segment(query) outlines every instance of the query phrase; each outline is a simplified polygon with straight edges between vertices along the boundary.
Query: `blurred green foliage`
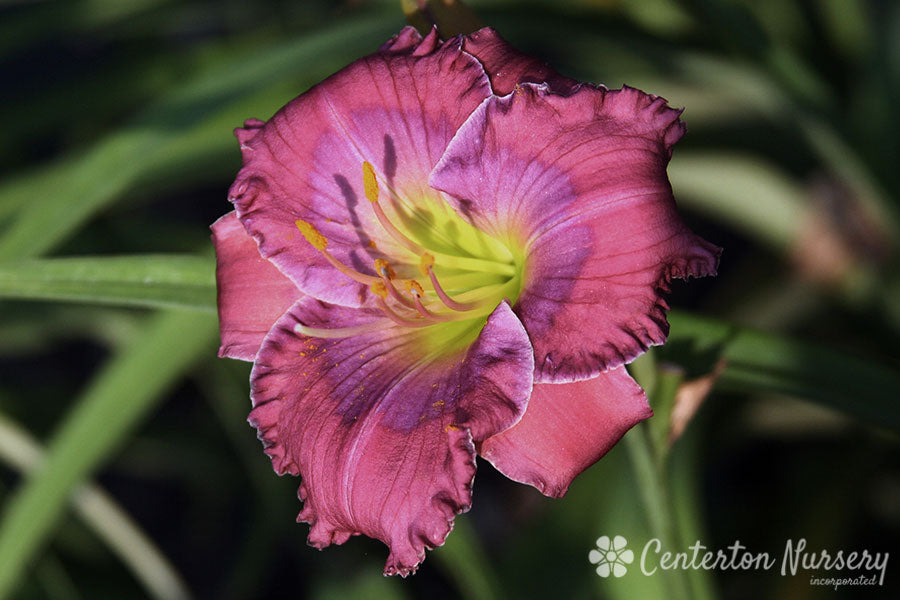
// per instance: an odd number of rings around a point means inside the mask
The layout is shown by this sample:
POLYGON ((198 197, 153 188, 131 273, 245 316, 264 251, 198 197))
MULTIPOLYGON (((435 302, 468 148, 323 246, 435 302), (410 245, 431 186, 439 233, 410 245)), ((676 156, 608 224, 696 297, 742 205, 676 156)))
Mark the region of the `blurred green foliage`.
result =
MULTIPOLYGON (((408 581, 380 577, 385 548, 362 537, 321 553, 305 547, 306 525, 294 525, 296 481, 276 478, 246 421, 249 365, 216 359, 213 264, 207 226, 230 209, 224 195, 241 161, 231 130, 250 117, 266 118, 295 95, 378 46, 403 26, 407 1, 70 0, 26 2, 0 1, 0 93, 5 116, 0 167, 0 595, 28 598, 160 597, 257 598, 286 593, 317 598, 811 598, 852 597, 861 590, 835 591, 775 573, 722 572, 601 579, 586 559, 598 536, 622 534, 638 547, 654 535, 679 550, 696 540, 720 549, 737 539, 759 551, 779 552, 787 538, 807 537, 811 546, 891 552, 900 540, 900 376, 897 345, 900 340, 900 147, 900 4, 882 0, 470 0, 477 18, 567 75, 616 87, 629 83, 684 107, 689 133, 677 146, 669 173, 681 208, 694 230, 726 249, 718 278, 674 287, 671 341, 632 365, 658 414, 578 479, 563 500, 549 500, 481 465, 472 513, 458 518, 457 529, 408 581)), ((886 586, 896 590, 897 565, 891 565, 886 586)))

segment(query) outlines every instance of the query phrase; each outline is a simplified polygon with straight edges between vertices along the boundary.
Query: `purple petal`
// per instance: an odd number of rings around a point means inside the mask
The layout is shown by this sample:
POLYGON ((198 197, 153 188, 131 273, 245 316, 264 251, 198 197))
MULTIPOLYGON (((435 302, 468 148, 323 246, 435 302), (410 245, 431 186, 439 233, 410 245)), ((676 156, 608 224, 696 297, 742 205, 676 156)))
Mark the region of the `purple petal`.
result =
POLYGON ((554 384, 535 384, 525 415, 514 427, 484 441, 479 448, 479 454, 509 478, 535 487, 547 496, 562 497, 574 478, 602 457, 631 427, 652 415, 644 393, 622 366, 593 378, 574 383, 554 384))
POLYGON ((334 268, 319 255, 308 256, 306 243, 294 226, 297 219, 313 224, 328 241, 328 250, 340 261, 358 271, 373 275, 373 259, 403 255, 404 251, 379 224, 363 190, 363 161, 374 165, 386 211, 396 213, 402 209, 409 219, 413 207, 403 203, 439 195, 427 185, 428 176, 459 126, 490 92, 490 85, 479 62, 462 50, 460 39, 437 46, 436 33, 418 42, 414 33, 405 30, 382 51, 355 62, 283 107, 266 125, 256 120, 237 132, 245 163, 228 193, 243 224, 258 242, 262 255, 272 260, 303 292, 329 302, 350 306, 362 306, 366 287, 346 277, 335 277, 334 268))
POLYGON ((469 508, 475 467, 473 444, 510 427, 522 417, 532 385, 533 354, 523 327, 505 302, 497 307, 474 344, 449 353, 430 347, 433 332, 387 325, 375 332, 337 339, 308 338, 294 332, 298 322, 310 327, 356 327, 379 319, 375 311, 343 308, 306 298, 297 303, 273 328, 259 352, 251 378, 254 407, 250 417, 278 473, 302 474, 300 496, 305 505, 298 519, 311 524, 309 544, 321 548, 361 533, 382 540, 391 550, 384 573, 409 575, 424 558, 425 549, 441 545, 451 529, 454 515, 469 508))
POLYGON ((720 249, 693 234, 679 218, 665 171, 673 145, 685 131, 678 112, 668 107, 664 100, 628 87, 614 91, 585 86, 567 97, 554 94, 545 87, 524 84, 507 97, 486 99, 460 130, 432 174, 431 185, 453 196, 457 207, 471 217, 476 226, 502 239, 513 239, 526 250, 524 287, 515 307, 535 346, 536 381, 573 381, 589 378, 634 359, 650 345, 663 343, 668 332, 663 295, 671 278, 714 274, 720 249))
POLYGON ((219 355, 249 361, 253 360, 265 336, 276 322, 302 295, 295 285, 272 264, 261 257, 256 244, 237 219, 235 213, 231 212, 222 217, 212 225, 213 237, 217 258, 217 277, 218 305, 221 339, 219 355))

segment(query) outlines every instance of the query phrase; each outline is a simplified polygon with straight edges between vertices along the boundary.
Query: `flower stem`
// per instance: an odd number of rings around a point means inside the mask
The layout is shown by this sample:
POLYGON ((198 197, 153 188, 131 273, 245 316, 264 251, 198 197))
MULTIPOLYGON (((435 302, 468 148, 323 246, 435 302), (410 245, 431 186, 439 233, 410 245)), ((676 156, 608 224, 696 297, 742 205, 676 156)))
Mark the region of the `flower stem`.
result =
MULTIPOLYGON (((641 495, 651 534, 660 541, 664 551, 678 551, 681 547, 675 522, 673 505, 665 470, 664 461, 659 460, 653 445, 647 424, 643 422, 633 428, 624 438, 639 491, 641 495)), ((687 572, 678 568, 671 570, 660 570, 661 575, 667 578, 668 597, 674 600, 688 600, 692 597, 687 572)))

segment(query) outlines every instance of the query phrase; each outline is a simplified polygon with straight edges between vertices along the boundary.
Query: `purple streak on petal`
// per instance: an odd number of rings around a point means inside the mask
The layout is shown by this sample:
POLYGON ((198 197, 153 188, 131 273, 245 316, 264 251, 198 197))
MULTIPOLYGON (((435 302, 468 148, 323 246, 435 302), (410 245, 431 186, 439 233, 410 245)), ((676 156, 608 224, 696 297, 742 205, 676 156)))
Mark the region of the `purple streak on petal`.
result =
POLYGON ((297 303, 272 329, 260 350, 251 377, 254 408, 250 416, 277 472, 304 476, 299 493, 305 505, 298 519, 311 524, 309 543, 320 548, 361 533, 381 540, 391 548, 385 573, 409 575, 424 558, 425 549, 441 545, 451 529, 454 515, 469 508, 475 467, 473 443, 511 427, 522 417, 531 389, 534 356, 523 327, 506 303, 497 306, 474 345, 449 355, 424 356, 423 331, 387 325, 379 332, 338 339, 307 338, 294 333, 295 325, 339 327, 357 326, 378 317, 374 311, 341 307, 306 298, 297 303))
POLYGON ((212 238, 216 249, 218 302, 221 339, 220 356, 252 361, 266 335, 275 323, 302 295, 295 285, 272 264, 260 256, 255 242, 246 232, 236 217, 235 213, 231 212, 217 220, 212 226, 212 238))
POLYGON ((511 429, 487 439, 479 447, 479 454, 509 478, 535 487, 547 496, 562 497, 574 478, 602 457, 631 427, 652 415, 644 393, 622 366, 593 378, 574 383, 554 384, 535 384, 525 416, 511 429))
MULTIPOLYGON (((413 32, 402 32, 385 50, 357 61, 288 104, 261 128, 256 122, 238 132, 245 162, 228 194, 243 224, 259 243, 261 253, 275 263, 305 293, 336 304, 360 307, 366 300, 365 286, 341 276, 320 256, 307 257, 304 239, 296 232, 295 221, 301 219, 314 225, 329 241, 328 250, 341 261, 371 275, 374 258, 405 254, 378 223, 363 190, 362 163, 367 160, 375 166, 385 204, 396 202, 387 191, 392 188, 404 199, 413 203, 427 193, 435 194, 427 185, 428 176, 458 128, 491 90, 480 63, 461 49, 461 40, 436 45, 436 33, 415 44, 413 32)), ((410 256, 412 269, 418 258, 410 256)))
POLYGON ((432 174, 430 184, 452 196, 457 207, 480 228, 503 238, 511 236, 526 249, 525 285, 515 307, 535 345, 537 381, 578 381, 633 360, 649 346, 663 342, 668 332, 663 296, 670 279, 714 275, 720 249, 691 233, 678 216, 665 170, 673 145, 685 131, 677 110, 670 109, 664 100, 627 87, 614 91, 584 86, 568 97, 553 94, 544 86, 524 84, 507 97, 487 99, 461 128, 432 174), (584 335, 585 324, 591 324, 591 335, 584 335))
POLYGON ((559 94, 568 95, 578 88, 579 82, 559 74, 543 62, 512 47, 492 28, 484 28, 464 37, 464 48, 481 62, 490 79, 494 94, 505 95, 513 91, 516 85, 522 83, 547 83, 550 89, 559 94))

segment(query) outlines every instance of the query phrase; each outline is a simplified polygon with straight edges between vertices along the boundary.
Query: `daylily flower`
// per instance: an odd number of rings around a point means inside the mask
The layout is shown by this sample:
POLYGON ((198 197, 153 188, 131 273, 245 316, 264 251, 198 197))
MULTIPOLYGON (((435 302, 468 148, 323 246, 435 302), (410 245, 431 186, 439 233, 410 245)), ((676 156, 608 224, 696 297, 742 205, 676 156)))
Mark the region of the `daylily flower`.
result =
POLYGON ((321 548, 363 533, 390 546, 385 574, 413 573, 429 549, 444 543, 455 515, 470 508, 477 453, 511 479, 530 484, 548 496, 562 496, 575 476, 599 459, 631 426, 652 415, 643 392, 622 366, 667 336, 665 292, 670 279, 714 274, 719 250, 690 232, 678 217, 664 168, 685 128, 663 99, 629 88, 613 91, 564 78, 507 45, 490 29, 440 42, 434 30, 424 39, 408 27, 376 53, 355 62, 286 105, 267 123, 253 119, 236 131, 245 162, 228 194, 236 209, 212 225, 217 252, 222 355, 252 361, 250 417, 278 474, 301 475, 299 521, 310 523, 309 544, 321 548))

